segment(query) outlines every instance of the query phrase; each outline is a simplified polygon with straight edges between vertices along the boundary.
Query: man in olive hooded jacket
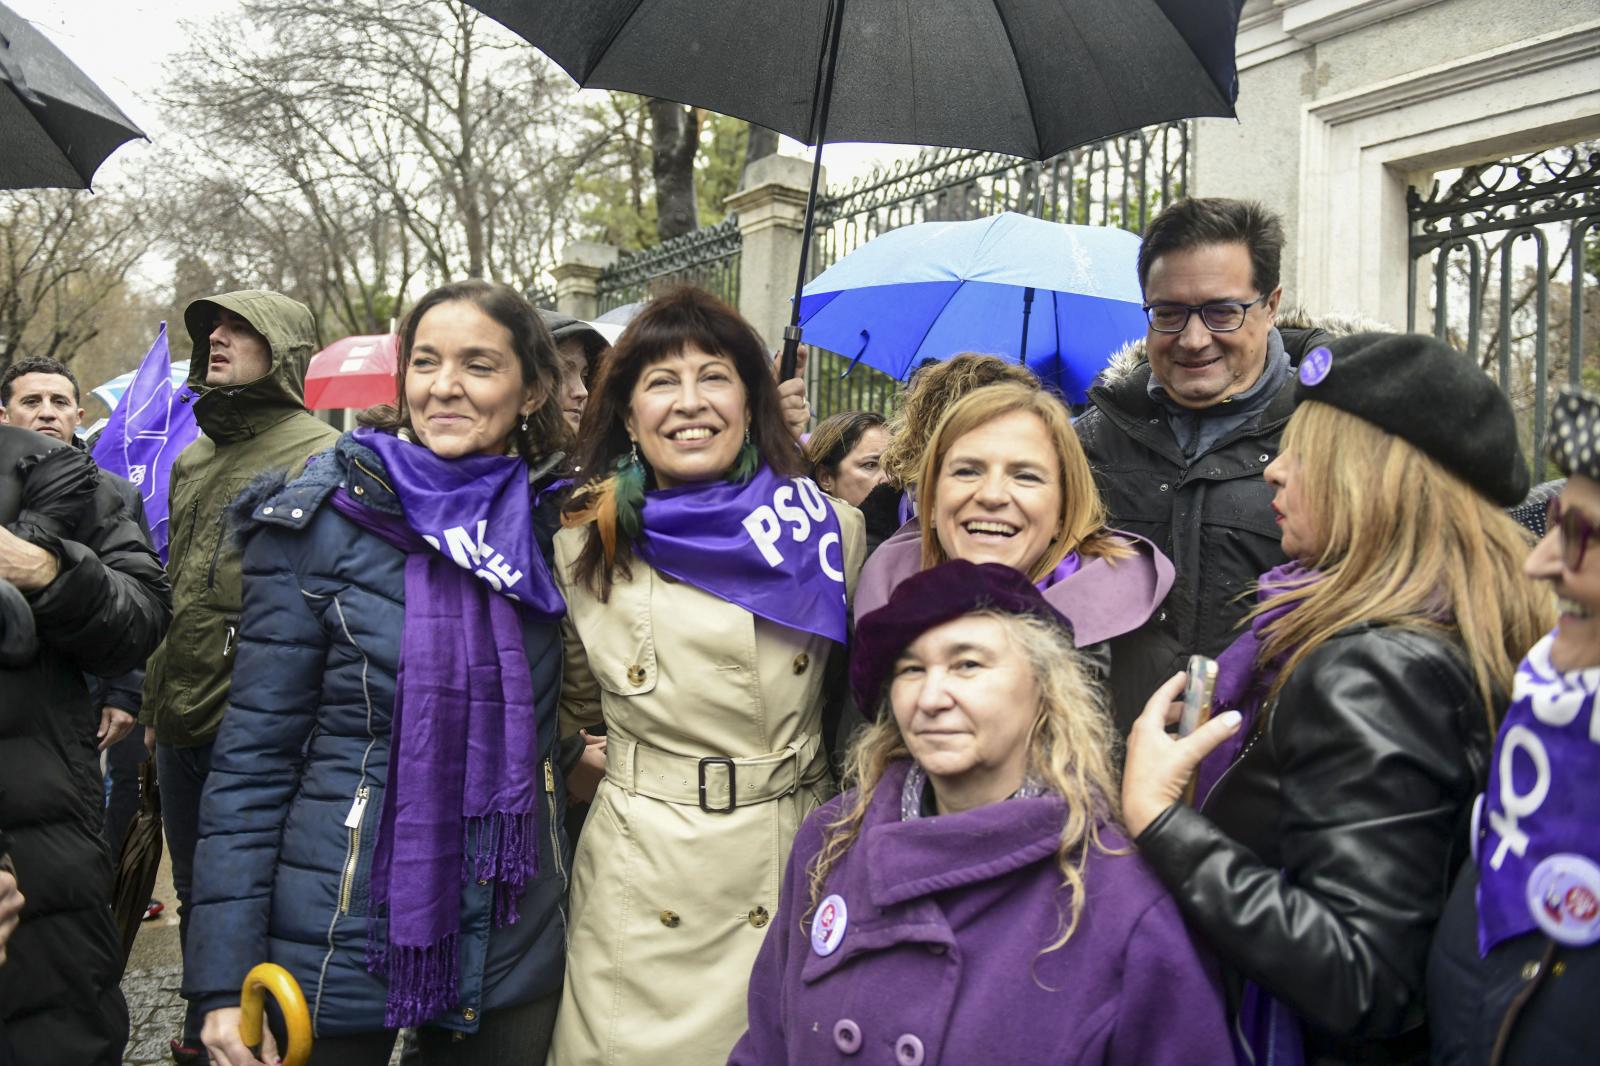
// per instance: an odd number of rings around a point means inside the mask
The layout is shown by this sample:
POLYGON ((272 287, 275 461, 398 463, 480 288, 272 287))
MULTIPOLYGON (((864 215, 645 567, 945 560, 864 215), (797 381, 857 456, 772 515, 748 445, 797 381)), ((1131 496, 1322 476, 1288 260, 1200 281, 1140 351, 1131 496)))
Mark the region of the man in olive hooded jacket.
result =
MULTIPOLYGON (((194 410, 202 433, 178 458, 171 473, 169 571, 173 587, 173 618, 167 637, 148 663, 140 721, 155 728, 157 765, 183 939, 202 789, 209 770, 211 749, 227 704, 242 597, 240 550, 226 519, 229 502, 255 477, 271 470, 297 477, 309 457, 330 447, 339 434, 304 409, 303 381, 309 359, 318 347, 315 320, 307 307, 283 295, 266 291, 240 291, 193 301, 183 315, 192 344, 189 384, 198 395, 194 410)), ((173 1053, 179 1061, 205 1061, 199 1040, 200 1017, 188 1017, 173 1053)))

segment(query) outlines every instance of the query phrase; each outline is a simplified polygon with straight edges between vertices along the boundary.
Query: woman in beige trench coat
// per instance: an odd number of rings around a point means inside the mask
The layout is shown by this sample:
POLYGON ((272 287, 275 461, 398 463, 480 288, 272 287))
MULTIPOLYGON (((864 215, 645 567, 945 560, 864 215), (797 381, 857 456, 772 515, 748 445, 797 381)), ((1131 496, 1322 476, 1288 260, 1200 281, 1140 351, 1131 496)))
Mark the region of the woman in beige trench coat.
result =
POLYGON ((562 716, 566 732, 606 722, 606 772, 585 825, 573 871, 567 974, 550 1066, 722 1063, 746 1026, 745 993, 752 966, 776 909, 786 857, 799 824, 833 790, 820 733, 827 656, 844 652, 825 632, 842 637, 845 601, 864 558, 860 513, 796 477, 804 463, 782 423, 774 383, 758 336, 729 308, 697 289, 663 295, 642 311, 602 365, 586 419, 581 469, 605 473, 576 492, 556 545, 556 578, 568 600, 562 716))

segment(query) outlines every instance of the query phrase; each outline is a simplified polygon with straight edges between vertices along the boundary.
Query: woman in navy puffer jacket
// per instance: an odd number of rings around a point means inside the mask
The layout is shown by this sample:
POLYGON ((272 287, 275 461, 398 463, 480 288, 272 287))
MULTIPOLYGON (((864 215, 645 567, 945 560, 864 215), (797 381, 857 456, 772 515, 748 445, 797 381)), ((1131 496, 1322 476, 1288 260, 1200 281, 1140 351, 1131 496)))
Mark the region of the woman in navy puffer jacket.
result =
POLYGON ((253 485, 234 507, 244 538, 244 601, 232 690, 204 795, 183 992, 207 1012, 204 1040, 214 1062, 242 1066, 259 1061, 237 1038, 239 990, 245 971, 261 960, 285 965, 305 990, 315 1036, 312 1063, 386 1064, 399 1026, 417 1026, 423 1063, 541 1062, 559 999, 564 963, 564 897, 570 852, 562 827, 566 794, 557 749, 556 700, 561 683, 560 601, 547 572, 555 512, 532 503, 555 473, 567 435, 556 398, 554 341, 527 302, 506 288, 474 280, 432 291, 412 311, 400 336, 400 408, 383 428, 348 433, 291 485, 253 485))

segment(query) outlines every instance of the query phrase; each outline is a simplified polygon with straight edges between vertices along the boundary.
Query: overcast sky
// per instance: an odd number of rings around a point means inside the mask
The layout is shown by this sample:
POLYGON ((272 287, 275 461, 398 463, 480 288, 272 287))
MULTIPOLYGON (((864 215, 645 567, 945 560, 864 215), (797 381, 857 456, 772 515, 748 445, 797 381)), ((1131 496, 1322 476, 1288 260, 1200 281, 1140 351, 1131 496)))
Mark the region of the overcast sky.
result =
MULTIPOLYGON (((100 85, 151 138, 160 138, 161 124, 155 93, 160 85, 164 61, 184 44, 183 22, 204 24, 239 10, 239 0, 3 0, 10 8, 39 28, 100 85)), ((831 182, 853 178, 870 170, 876 162, 914 155, 915 149, 896 145, 828 145, 824 155, 831 182)), ((125 146, 110 158, 95 183, 100 187, 115 181, 118 167, 147 149, 138 143, 125 146)), ((784 138, 783 153, 810 156, 810 150, 784 138)))

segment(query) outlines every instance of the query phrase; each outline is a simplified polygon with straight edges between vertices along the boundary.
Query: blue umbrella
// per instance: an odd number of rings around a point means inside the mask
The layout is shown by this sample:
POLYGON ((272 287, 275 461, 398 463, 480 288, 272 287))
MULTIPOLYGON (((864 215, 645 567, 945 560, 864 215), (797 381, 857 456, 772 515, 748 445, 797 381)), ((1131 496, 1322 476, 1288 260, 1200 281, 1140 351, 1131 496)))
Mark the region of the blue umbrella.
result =
MULTIPOLYGON (((108 408, 114 411, 139 372, 140 367, 115 377, 92 389, 91 393, 102 400, 108 408)), ((186 359, 171 363, 170 382, 173 389, 181 389, 187 382, 191 362, 186 359)))
POLYGON ((1070 400, 1080 400, 1115 350, 1144 334, 1146 326, 1136 268, 1140 240, 1124 229, 1060 224, 1009 212, 968 222, 932 222, 902 227, 877 237, 830 267, 804 288, 799 315, 808 342, 845 355, 896 378, 904 378, 920 361, 972 350, 1021 360, 1070 400))

